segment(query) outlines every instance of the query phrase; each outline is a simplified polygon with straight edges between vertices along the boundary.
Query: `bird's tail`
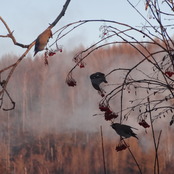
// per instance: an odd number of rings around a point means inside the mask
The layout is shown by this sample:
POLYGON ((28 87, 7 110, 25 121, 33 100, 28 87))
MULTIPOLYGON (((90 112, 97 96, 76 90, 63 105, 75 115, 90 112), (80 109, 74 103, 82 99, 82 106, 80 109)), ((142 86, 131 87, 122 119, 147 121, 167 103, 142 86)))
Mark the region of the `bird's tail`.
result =
POLYGON ((131 127, 132 129, 139 130, 137 128, 131 127))
POLYGON ((137 135, 134 133, 133 132, 132 136, 138 139, 137 135))
POLYGON ((37 53, 37 52, 36 50, 33 56, 34 57, 37 53))

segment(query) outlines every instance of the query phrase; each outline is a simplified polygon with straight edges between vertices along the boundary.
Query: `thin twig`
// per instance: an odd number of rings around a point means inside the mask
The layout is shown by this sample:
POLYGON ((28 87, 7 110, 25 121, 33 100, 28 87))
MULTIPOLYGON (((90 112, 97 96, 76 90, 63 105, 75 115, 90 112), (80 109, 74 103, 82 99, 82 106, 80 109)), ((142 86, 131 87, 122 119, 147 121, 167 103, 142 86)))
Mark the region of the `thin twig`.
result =
MULTIPOLYGON (((158 151, 160 139, 161 137, 162 131, 161 129, 158 137, 157 146, 157 151, 158 151)), ((159 159, 157 162, 158 169, 157 167, 158 174, 160 173, 159 170, 159 159)), ((156 159, 158 159, 157 156, 156 159)))
MULTIPOLYGON (((0 92, 0 97, 2 94, 1 102, 1 106, 2 106, 3 100, 3 96, 5 95, 2 95, 5 91, 10 99, 13 105, 13 106, 10 110, 15 108, 15 102, 12 101, 10 96, 8 92, 7 94, 6 88, 8 83, 14 72, 16 68, 23 59, 27 54, 30 50, 35 44, 36 41, 35 40, 31 43, 29 45, 25 45, 17 42, 14 36, 13 35, 13 31, 11 31, 7 24, 0 15, 0 20, 4 25, 7 30, 8 34, 6 35, 0 35, 0 37, 4 37, 4 38, 6 37, 11 38, 12 42, 13 40, 14 45, 15 45, 19 46, 23 48, 27 48, 27 49, 20 57, 17 61, 9 66, 4 68, 0 70, 0 73, 4 72, 8 70, 10 70, 10 72, 8 74, 6 79, 4 81, 6 82, 3 84, 3 88, 0 92)), ((58 16, 54 21, 48 28, 53 28, 57 23, 64 15, 67 8, 71 0, 66 0, 65 4, 64 5, 62 10, 58 16)), ((5 110, 9 110, 9 109, 3 109, 5 110)))
POLYGON ((135 157, 130 148, 127 144, 123 138, 124 145, 125 144, 129 151, 131 155, 137 166, 139 170, 140 174, 142 174, 142 171, 138 162, 135 157))
POLYGON ((106 168, 105 157, 104 144, 103 139, 103 135, 102 126, 100 126, 101 139, 102 149, 102 150, 103 164, 104 174, 106 174, 106 168))
POLYGON ((11 31, 7 24, 0 15, 0 19, 6 28, 8 32, 8 34, 6 35, 0 35, 0 37, 7 37, 11 38, 14 44, 15 45, 19 46, 23 48, 28 48, 29 46, 30 45, 25 45, 17 42, 14 36, 13 35, 13 31, 11 31))
POLYGON ((65 15, 65 11, 66 11, 69 4, 71 0, 67 0, 64 5, 62 10, 58 16, 55 20, 50 26, 51 28, 55 26, 61 18, 65 15))
POLYGON ((161 134, 161 130, 158 138, 158 145, 156 142, 155 133, 153 125, 152 114, 151 113, 150 100, 148 96, 147 101, 148 99, 148 105, 149 109, 148 107, 149 110, 150 120, 152 132, 153 142, 154 142, 155 154, 154 169, 154 174, 156 174, 156 170, 158 174, 159 174, 159 164, 158 151, 159 143, 161 134))

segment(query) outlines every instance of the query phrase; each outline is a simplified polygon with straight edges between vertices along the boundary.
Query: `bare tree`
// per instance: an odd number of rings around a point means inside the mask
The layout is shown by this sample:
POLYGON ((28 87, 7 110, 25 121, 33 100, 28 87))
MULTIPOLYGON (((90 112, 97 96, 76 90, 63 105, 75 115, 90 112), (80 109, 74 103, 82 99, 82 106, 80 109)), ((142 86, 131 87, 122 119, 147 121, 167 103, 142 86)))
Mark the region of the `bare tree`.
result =
POLYGON ((153 119, 157 119, 166 114, 172 115, 174 109, 172 103, 174 95, 173 91, 174 89, 173 85, 174 65, 174 54, 173 49, 174 43, 168 31, 168 30, 174 26, 164 23, 164 19, 173 17, 173 1, 168 1, 166 0, 162 2, 150 0, 146 0, 145 9, 151 13, 150 19, 153 19, 152 24, 149 18, 144 17, 138 9, 128 0, 127 1, 142 17, 146 25, 135 27, 115 21, 107 20, 82 20, 66 25, 59 30, 58 36, 54 44, 63 37, 73 30, 87 23, 98 22, 105 23, 105 25, 100 27, 101 33, 101 39, 93 45, 77 54, 72 58, 75 64, 69 72, 66 81, 69 86, 75 86, 77 82, 73 76, 73 72, 80 66, 84 66, 84 62, 88 57, 91 54, 100 48, 110 45, 121 44, 129 45, 140 54, 140 60, 131 67, 126 68, 122 67, 114 69, 106 74, 106 78, 112 74, 121 72, 124 76, 119 84, 117 83, 102 99, 99 106, 101 110, 105 107, 105 110, 113 108, 109 107, 116 97, 120 95, 120 110, 114 113, 119 117, 121 123, 129 117, 136 109, 140 112, 137 116, 138 122, 147 127, 149 127, 144 122, 149 114, 149 112, 153 113, 153 119), (129 105, 124 105, 125 101, 125 95, 132 91, 135 95, 135 97, 130 98, 129 105), (144 91, 143 95, 137 96, 137 91, 144 91), (164 4, 167 5, 166 11, 161 10, 164 4), (147 38, 141 42, 137 35, 137 34, 142 38, 147 38), (148 66, 148 71, 144 71, 143 68, 148 66), (107 39, 108 43, 102 43, 107 39), (149 99, 151 107, 149 111, 149 99), (111 43, 108 39, 112 39, 111 43), (154 111, 158 111, 156 115, 154 111))
MULTIPOLYGON (((0 108, 2 108, 3 104, 4 97, 5 93, 10 100, 12 105, 12 107, 10 108, 3 108, 3 110, 8 111, 6 110, 11 110, 15 108, 15 103, 12 99, 6 88, 8 83, 14 72, 16 68, 23 59, 28 53, 32 47, 36 44, 35 49, 35 50, 36 51, 36 46, 38 46, 38 42, 37 42, 39 38, 43 35, 44 35, 43 39, 45 39, 45 33, 47 34, 48 32, 46 31, 51 31, 51 30, 59 21, 65 14, 67 8, 71 0, 66 0, 66 1, 62 9, 62 10, 55 20, 38 36, 38 38, 28 45, 27 45, 20 43, 17 42, 16 39, 13 34, 13 31, 11 31, 7 24, 0 15, 0 21, 3 23, 7 30, 8 34, 6 35, 0 35, 0 37, 5 38, 9 38, 13 41, 14 45, 24 48, 26 48, 26 50, 24 52, 15 63, 11 64, 11 65, 0 70, 0 78, 2 74, 3 73, 9 71, 7 77, 4 79, 0 79, 0 83, 2 90, 1 88, 0 95, 0 108)), ((46 42, 43 46, 42 50, 43 50, 47 43, 48 39, 46 37, 46 42)), ((48 37, 52 36, 49 33, 48 37)), ((37 50, 37 51, 41 51, 39 50, 37 50)))
MULTIPOLYGON (((168 117, 171 119, 170 124, 171 126, 174 121, 174 114, 173 116, 174 109, 173 105, 174 91, 174 50, 173 52, 174 43, 170 33, 173 26, 171 22, 173 16, 174 6, 173 0, 166 0, 162 1, 156 0, 145 0, 145 8, 140 10, 134 5, 132 1, 128 0, 127 1, 142 19, 145 25, 134 27, 125 23, 109 20, 81 20, 67 25, 61 28, 58 32, 58 36, 54 44, 55 44, 63 37, 67 35, 75 29, 84 25, 87 23, 106 23, 100 28, 101 32, 101 39, 90 47, 82 51, 73 57, 75 64, 69 72, 66 81, 69 86, 73 87, 77 85, 77 80, 73 75, 73 71, 77 70, 78 67, 84 67, 85 63, 84 61, 93 53, 97 50, 106 46, 112 45, 123 44, 130 46, 139 53, 140 57, 139 61, 132 66, 127 68, 123 67, 118 67, 109 72, 107 72, 105 76, 106 78, 114 74, 122 74, 122 81, 112 82, 112 86, 108 85, 110 90, 106 94, 100 91, 98 91, 102 97, 99 106, 99 108, 103 113, 105 120, 110 120, 113 125, 119 118, 119 123, 121 124, 131 116, 135 115, 135 119, 137 119, 138 124, 146 128, 151 127, 153 137, 155 152, 154 173, 159 173, 160 169, 158 157, 158 150, 162 129, 157 136, 154 129, 154 121, 162 117, 168 117), (119 110, 115 111, 112 107, 116 103, 120 102, 119 110), (146 10, 148 14, 147 16, 143 16, 142 11, 146 10), (129 100, 127 103, 127 94, 130 93, 129 100)), ((115 150, 119 151, 128 148, 131 153, 129 146, 122 138, 115 150)), ((134 156, 134 157, 141 174, 142 172, 134 156)))
MULTIPOLYGON (((102 98, 99 104, 99 108, 103 114, 105 120, 110 121, 113 125, 119 118, 119 124, 121 124, 134 114, 138 123, 145 128, 151 127, 153 137, 155 152, 154 173, 159 173, 158 149, 161 135, 161 130, 157 136, 154 134, 154 125, 153 127, 154 120, 167 116, 171 118, 170 125, 172 125, 174 121, 174 114, 173 116, 174 109, 173 105, 174 91, 174 81, 173 77, 174 73, 174 50, 173 52, 174 43, 169 31, 172 29, 171 20, 173 16, 174 6, 173 0, 163 0, 162 2, 159 0, 145 0, 145 4, 144 9, 139 9, 133 4, 131 0, 126 0, 142 18, 144 25, 136 27, 120 22, 109 20, 97 20, 99 19, 82 20, 68 24, 56 31, 56 38, 54 43, 50 47, 56 46, 59 50, 58 41, 65 37, 75 29, 83 26, 88 23, 106 23, 100 27, 101 35, 101 39, 90 47, 76 54, 73 58, 75 64, 69 72, 66 79, 67 84, 72 87, 78 85, 73 73, 78 67, 84 67, 88 57, 97 50, 106 46, 121 44, 129 45, 140 54, 140 59, 132 66, 127 68, 123 67, 118 67, 106 73, 105 78, 107 79, 110 75, 122 74, 123 80, 111 83, 115 85, 108 85, 110 91, 106 93, 99 91, 102 98), (112 107, 119 97, 119 110, 115 111, 112 107), (142 15, 142 10, 146 10, 148 13, 147 17, 142 15), (129 100, 127 102, 127 93, 131 93, 129 100), (149 119, 149 124, 147 120, 147 119, 149 119)), ((1 37, 7 37, 11 38, 14 44, 23 48, 28 48, 19 59, 13 64, 0 70, 1 75, 5 71, 10 70, 6 79, 2 79, 0 82, 2 89, 0 92, 1 98, 1 108, 3 103, 4 94, 7 94, 13 105, 10 109, 14 109, 15 103, 11 98, 6 89, 8 83, 12 75, 16 68, 36 42, 36 39, 30 45, 25 45, 17 42, 8 26, 4 20, 1 17, 0 19, 5 26, 8 32, 6 36, 0 36, 1 37)), ((121 138, 116 150, 118 151, 128 149, 135 160, 139 169, 140 173, 143 173, 125 140, 121 138)), ((62 10, 62 11, 56 19, 45 31, 54 27, 64 14, 71 0, 67 0, 62 10)), ((45 59, 47 64, 47 59, 45 59)))

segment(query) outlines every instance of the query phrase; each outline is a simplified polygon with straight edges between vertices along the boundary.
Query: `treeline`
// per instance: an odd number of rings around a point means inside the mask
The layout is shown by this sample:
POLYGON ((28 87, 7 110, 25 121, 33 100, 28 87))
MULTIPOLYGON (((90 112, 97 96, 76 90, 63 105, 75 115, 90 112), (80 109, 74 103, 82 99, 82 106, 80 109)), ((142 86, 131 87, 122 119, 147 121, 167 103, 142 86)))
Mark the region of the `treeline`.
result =
MULTIPOLYGON (((77 87, 69 87, 65 82, 67 73, 74 64, 72 60, 74 53, 63 52, 48 58, 48 66, 44 65, 44 57, 26 57, 17 68, 8 85, 7 90, 16 104, 15 110, 5 112, 0 109, 0 173, 7 174, 59 174, 70 173, 75 174, 79 173, 88 174, 100 174, 104 173, 102 156, 100 132, 97 130, 101 124, 105 133, 104 142, 107 174, 117 173, 121 174, 126 173, 138 173, 138 170, 128 151, 115 152, 115 148, 118 143, 117 136, 111 128, 109 123, 104 120, 103 115, 93 117, 92 114, 100 113, 98 107, 101 96, 92 88, 89 77, 93 73, 99 71, 106 73, 110 72, 113 68, 117 68, 121 65, 128 66, 132 65, 138 58, 138 54, 129 46, 121 45, 98 50, 92 54, 86 59, 84 68, 77 67, 73 75, 77 82, 77 87)), ((141 140, 137 142, 136 140, 132 139, 128 142, 142 168, 143 173, 152 173, 153 169, 154 151, 153 146, 146 151, 145 144, 141 145, 141 140)), ((162 146, 159 153, 160 162, 160 169, 162 173, 171 173, 173 170, 173 154, 172 147, 173 141, 171 134, 161 141, 162 146)), ((17 60, 17 56, 8 55, 1 58, 0 63, 1 68, 6 67, 17 60)), ((9 108, 12 106, 7 97, 5 95, 2 108, 9 108)), ((1 80, 5 79, 7 72, 1 74, 1 80)))
MULTIPOLYGON (((103 163, 102 150, 100 132, 92 133, 82 132, 77 130, 75 131, 69 131, 59 134, 47 134, 36 136, 30 132, 22 135, 20 141, 18 145, 0 143, 1 151, 0 168, 0 172, 4 174, 37 174, 59 174, 70 173, 75 174, 79 173, 88 174, 90 173, 95 174, 104 174, 103 163)), ((139 172, 135 163, 128 150, 117 152, 114 147, 118 144, 118 139, 116 142, 115 137, 112 139, 104 137, 104 145, 106 166, 106 170, 108 174, 120 173, 121 174, 127 173, 128 174, 136 173, 138 174, 139 172)), ((144 150, 139 144, 137 140, 132 138, 127 141, 142 170, 142 173, 145 174, 153 173, 154 149, 149 149, 146 153, 144 150)), ((174 168, 173 161, 166 161, 166 155, 162 148, 159 152, 160 169, 160 173, 165 173, 172 174, 174 168)))

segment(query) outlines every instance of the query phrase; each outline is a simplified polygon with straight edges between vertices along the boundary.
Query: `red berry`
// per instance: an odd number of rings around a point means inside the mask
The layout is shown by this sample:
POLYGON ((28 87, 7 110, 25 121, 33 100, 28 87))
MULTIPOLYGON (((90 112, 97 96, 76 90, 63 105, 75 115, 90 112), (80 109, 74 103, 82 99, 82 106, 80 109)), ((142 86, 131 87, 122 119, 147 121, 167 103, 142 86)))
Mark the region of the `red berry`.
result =
POLYGON ((143 126, 145 128, 149 128, 150 126, 145 120, 141 120, 143 121, 139 122, 139 125, 143 126))
POLYGON ((84 68, 84 66, 85 68, 84 63, 81 62, 80 64, 80 68, 84 68))
POLYGON ((47 55, 52 56, 56 54, 57 53, 53 52, 49 52, 49 54, 47 55))
POLYGON ((165 74, 170 77, 173 75, 174 75, 174 72, 168 71, 166 71, 165 74))

